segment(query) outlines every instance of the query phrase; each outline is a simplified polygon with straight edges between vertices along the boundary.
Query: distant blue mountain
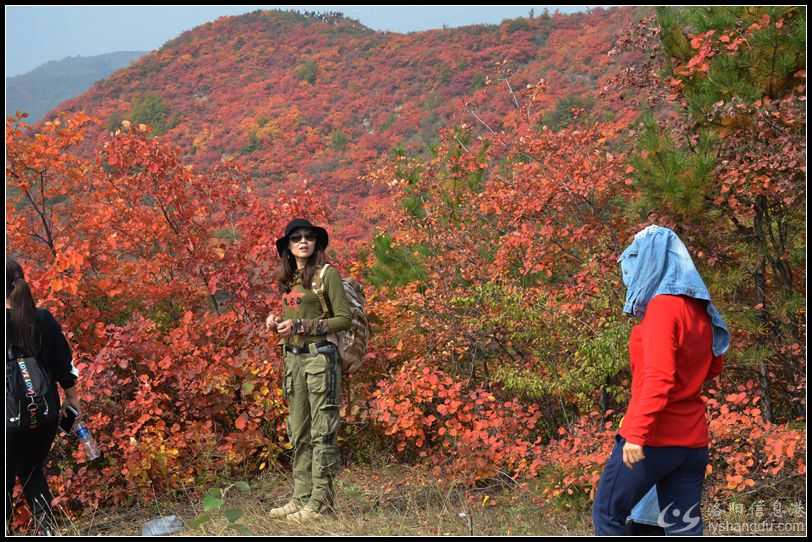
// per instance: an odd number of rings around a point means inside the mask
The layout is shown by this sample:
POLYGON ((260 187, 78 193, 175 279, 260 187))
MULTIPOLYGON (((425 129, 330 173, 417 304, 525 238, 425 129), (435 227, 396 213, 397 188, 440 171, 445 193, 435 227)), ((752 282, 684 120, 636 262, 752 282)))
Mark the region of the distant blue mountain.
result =
POLYGON ((29 114, 28 122, 35 123, 64 100, 78 96, 87 90, 93 83, 107 77, 117 70, 126 67, 147 52, 127 51, 88 57, 68 57, 62 60, 48 62, 25 74, 6 78, 6 95, 5 116, 14 115, 16 111, 23 111, 29 114))

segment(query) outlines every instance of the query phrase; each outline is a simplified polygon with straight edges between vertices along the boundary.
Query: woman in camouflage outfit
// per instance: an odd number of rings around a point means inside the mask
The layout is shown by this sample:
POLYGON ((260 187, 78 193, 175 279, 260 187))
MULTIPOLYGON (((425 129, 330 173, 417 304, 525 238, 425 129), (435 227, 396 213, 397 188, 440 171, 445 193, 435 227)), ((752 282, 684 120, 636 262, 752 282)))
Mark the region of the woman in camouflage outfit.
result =
POLYGON ((265 325, 279 334, 284 353, 285 365, 283 390, 289 405, 288 432, 293 448, 293 469, 294 487, 292 499, 284 506, 270 510, 271 517, 296 521, 317 520, 334 505, 333 481, 339 464, 336 436, 340 422, 339 413, 341 382, 341 364, 335 342, 335 334, 351 327, 350 311, 339 274, 333 266, 326 266, 324 252, 328 243, 327 231, 303 219, 295 219, 287 225, 284 236, 276 241, 280 262, 275 278, 283 299, 283 315, 269 314, 265 325), (329 313, 325 315, 320 298, 314 290, 317 277, 321 278, 329 313))

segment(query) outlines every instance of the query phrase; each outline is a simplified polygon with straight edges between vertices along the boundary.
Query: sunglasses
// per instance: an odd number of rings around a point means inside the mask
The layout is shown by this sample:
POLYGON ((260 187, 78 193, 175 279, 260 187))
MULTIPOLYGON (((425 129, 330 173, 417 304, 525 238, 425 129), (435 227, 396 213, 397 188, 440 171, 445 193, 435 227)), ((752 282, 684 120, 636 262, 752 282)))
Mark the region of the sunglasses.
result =
POLYGON ((303 239, 308 242, 312 242, 316 241, 316 234, 308 233, 306 234, 295 234, 290 236, 290 241, 294 243, 298 243, 303 239))

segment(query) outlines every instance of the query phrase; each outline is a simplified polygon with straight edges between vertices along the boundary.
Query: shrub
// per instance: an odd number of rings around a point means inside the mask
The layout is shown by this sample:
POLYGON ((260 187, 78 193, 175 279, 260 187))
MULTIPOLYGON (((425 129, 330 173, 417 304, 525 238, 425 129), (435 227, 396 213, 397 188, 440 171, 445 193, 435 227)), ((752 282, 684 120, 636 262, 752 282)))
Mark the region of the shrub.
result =
POLYGON ((297 79, 306 81, 311 84, 315 84, 317 76, 318 68, 318 64, 314 61, 307 61, 296 69, 295 75, 297 79))
POLYGON ((542 457, 539 439, 535 437, 535 427, 542 415, 536 405, 523 405, 518 401, 503 401, 482 387, 468 390, 462 382, 418 360, 404 365, 391 380, 379 382, 371 403, 371 418, 382 427, 385 434, 395 440, 397 451, 406 459, 422 459, 433 465, 436 475, 461 481, 468 484, 495 477, 501 472, 507 471, 514 477, 536 475, 542 464, 542 457))

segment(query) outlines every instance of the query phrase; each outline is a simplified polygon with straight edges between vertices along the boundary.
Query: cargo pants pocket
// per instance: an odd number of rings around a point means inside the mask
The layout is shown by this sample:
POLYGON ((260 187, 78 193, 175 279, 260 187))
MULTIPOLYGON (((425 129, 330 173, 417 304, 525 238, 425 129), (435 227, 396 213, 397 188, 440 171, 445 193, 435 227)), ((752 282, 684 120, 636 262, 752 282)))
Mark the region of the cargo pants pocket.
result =
MULTIPOLYGON (((327 364, 317 359, 310 363, 304 370, 306 377, 307 386, 309 394, 321 394, 327 392, 327 364)), ((325 356, 320 356, 318 357, 322 358, 325 356)))
POLYGON ((320 354, 312 360, 305 370, 310 399, 312 419, 311 438, 314 444, 334 444, 339 422, 338 408, 340 376, 337 372, 335 356, 328 354, 320 354))

